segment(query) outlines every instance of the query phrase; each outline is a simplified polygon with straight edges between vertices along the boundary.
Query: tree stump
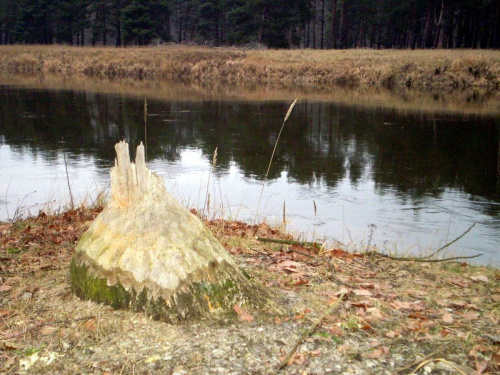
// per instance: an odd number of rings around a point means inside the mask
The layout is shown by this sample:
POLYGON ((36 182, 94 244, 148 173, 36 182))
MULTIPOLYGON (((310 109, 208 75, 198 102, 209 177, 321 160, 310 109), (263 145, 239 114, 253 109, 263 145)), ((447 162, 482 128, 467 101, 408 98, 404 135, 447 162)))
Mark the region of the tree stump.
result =
POLYGON ((194 317, 217 311, 231 310, 235 304, 261 308, 269 304, 267 291, 251 282, 236 265, 231 257, 200 220, 167 193, 163 179, 149 170, 146 165, 144 147, 142 143, 137 148, 135 164, 130 161, 128 144, 123 141, 115 146, 117 158, 111 172, 111 201, 91 224, 78 243, 70 266, 71 286, 73 292, 81 298, 105 303, 117 308, 130 308, 137 311, 143 311, 155 318, 174 323, 188 317, 194 317))

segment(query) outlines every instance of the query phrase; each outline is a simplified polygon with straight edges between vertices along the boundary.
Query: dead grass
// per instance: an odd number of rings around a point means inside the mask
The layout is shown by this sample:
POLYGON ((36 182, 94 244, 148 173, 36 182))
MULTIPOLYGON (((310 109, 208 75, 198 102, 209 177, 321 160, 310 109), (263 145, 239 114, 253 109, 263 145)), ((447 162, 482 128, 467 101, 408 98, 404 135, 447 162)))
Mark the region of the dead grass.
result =
POLYGON ((415 88, 421 90, 460 90, 470 88, 478 88, 495 91, 500 89, 500 51, 450 50, 417 51, 401 50, 246 50, 230 48, 210 48, 186 46, 171 46, 152 48, 129 48, 128 49, 52 46, 0 46, 0 70, 11 73, 81 75, 88 77, 125 78, 153 80, 159 79, 210 84, 263 85, 314 88, 339 86, 387 88, 392 89, 415 88))
POLYGON ((494 374, 500 370, 500 275, 499 270, 460 263, 431 264, 412 262, 397 262, 375 255, 354 255, 339 249, 329 249, 320 256, 315 249, 256 241, 256 236, 287 240, 292 237, 268 226, 213 220, 205 222, 247 273, 276 292, 276 297, 287 313, 279 316, 261 316, 258 311, 248 311, 255 318, 254 322, 219 319, 176 326, 151 321, 142 315, 127 311, 119 311, 73 297, 69 291, 68 267, 77 239, 100 210, 80 209, 53 216, 44 215, 10 223, 0 223, 0 372, 16 373, 30 366, 30 373, 74 373, 86 368, 88 373, 217 373, 219 367, 228 372, 241 373, 241 366, 256 373, 272 373, 294 344, 299 334, 323 314, 329 304, 344 295, 336 313, 326 316, 320 327, 301 346, 283 373, 318 373, 327 368, 335 368, 342 373, 410 373, 427 358, 431 373, 447 373, 446 365, 466 373, 494 374))

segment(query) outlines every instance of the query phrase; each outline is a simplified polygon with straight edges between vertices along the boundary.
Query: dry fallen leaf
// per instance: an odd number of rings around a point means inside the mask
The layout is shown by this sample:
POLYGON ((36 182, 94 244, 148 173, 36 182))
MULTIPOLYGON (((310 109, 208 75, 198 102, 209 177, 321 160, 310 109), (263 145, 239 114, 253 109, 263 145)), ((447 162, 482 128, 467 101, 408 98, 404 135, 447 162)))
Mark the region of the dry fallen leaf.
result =
POLYGON ((0 292, 5 292, 10 290, 11 289, 13 288, 11 287, 13 286, 4 284, 0 286, 0 292))
POLYGON ((424 310, 424 307, 423 307, 421 302, 410 302, 395 300, 391 303, 393 307, 399 310, 403 310, 420 311, 424 310))
POLYGON ((8 369, 14 365, 17 357, 15 356, 7 356, 7 358, 4 363, 4 369, 8 369))
POLYGON ((331 333, 337 336, 341 336, 343 335, 343 331, 342 330, 339 326, 335 325, 328 330, 331 332, 331 333))
POLYGON ((379 283, 374 283, 374 289, 379 290, 386 290, 392 288, 392 285, 388 282, 377 282, 379 283))
POLYGON ((345 287, 340 287, 340 288, 337 292, 332 295, 336 296, 343 295, 347 295, 349 293, 349 289, 348 289, 345 287))
POLYGON ((486 276, 481 275, 477 276, 473 276, 469 278, 475 281, 480 281, 485 283, 489 283, 490 282, 489 280, 486 276))
POLYGON ((494 353, 491 359, 492 363, 493 363, 497 366, 500 366, 500 349, 495 353, 494 353))
POLYGON ((254 320, 253 316, 252 316, 245 311, 238 305, 234 305, 233 308, 234 310, 237 314, 240 321, 246 321, 250 322, 254 320))
POLYGON ((287 363, 289 366, 293 364, 302 365, 306 362, 307 358, 306 359, 305 353, 295 353, 292 357, 287 363))
POLYGON ((93 319, 89 319, 91 320, 87 320, 84 324, 84 326, 88 331, 92 331, 92 332, 96 331, 97 327, 95 321, 93 319))
POLYGON ((451 313, 446 313, 441 317, 441 321, 444 323, 448 324, 452 324, 454 321, 453 317, 451 313))
POLYGON ((3 343, 3 349, 6 350, 19 350, 23 348, 22 346, 17 343, 14 343, 12 342, 7 341, 3 343))
POLYGON ((370 315, 372 319, 379 320, 383 319, 384 317, 384 316, 381 310, 377 308, 373 307, 369 308, 368 307, 367 311, 370 315))
POLYGON ((479 317, 479 313, 470 310, 463 314, 463 318, 466 320, 472 321, 473 320, 477 320, 479 317))
POLYGON ((57 331, 57 328, 52 326, 45 326, 40 329, 40 334, 43 335, 49 335, 57 331))
POLYGON ((392 339, 396 337, 396 336, 400 336, 400 334, 399 334, 394 331, 390 330, 385 333, 385 336, 392 339))
POLYGON ((369 291, 364 289, 357 289, 353 290, 353 293, 358 296, 370 296, 374 295, 369 291))
POLYGON ((293 283, 294 286, 307 285, 309 282, 309 280, 301 278, 300 278, 293 283))
POLYGON ((447 282, 461 287, 465 288, 469 287, 471 283, 468 281, 464 279, 457 276, 458 277, 453 277, 447 280, 447 282))
POLYGON ((305 316, 305 314, 297 314, 299 315, 295 315, 294 318, 295 321, 299 321, 304 320, 305 316))
POLYGON ((389 352, 389 348, 387 347, 380 347, 364 355, 364 357, 373 359, 377 359, 384 355, 387 355, 389 352))

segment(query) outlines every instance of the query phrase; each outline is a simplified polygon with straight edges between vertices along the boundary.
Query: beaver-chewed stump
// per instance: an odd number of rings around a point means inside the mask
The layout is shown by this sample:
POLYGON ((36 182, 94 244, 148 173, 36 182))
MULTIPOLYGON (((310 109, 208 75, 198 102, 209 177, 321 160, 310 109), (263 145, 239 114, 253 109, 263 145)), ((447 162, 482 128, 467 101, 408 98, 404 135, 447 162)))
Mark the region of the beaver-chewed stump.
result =
POLYGON ((70 269, 72 291, 81 298, 105 303, 117 308, 130 308, 137 311, 143 311, 155 318, 170 322, 176 322, 184 318, 201 316, 216 311, 232 310, 235 304, 256 308, 270 306, 267 292, 262 286, 258 286, 248 280, 227 252, 200 220, 167 193, 163 179, 146 168, 144 148, 142 144, 137 147, 135 164, 130 161, 128 144, 122 141, 115 146, 117 158, 111 172, 111 200, 83 235, 77 245, 70 269))

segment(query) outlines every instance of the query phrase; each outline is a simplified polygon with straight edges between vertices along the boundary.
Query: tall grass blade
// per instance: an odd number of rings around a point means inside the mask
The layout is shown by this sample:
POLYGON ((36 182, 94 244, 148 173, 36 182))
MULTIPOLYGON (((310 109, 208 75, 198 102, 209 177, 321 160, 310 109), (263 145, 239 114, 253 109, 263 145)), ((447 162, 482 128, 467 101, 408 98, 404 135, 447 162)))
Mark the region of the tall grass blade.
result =
POLYGON ((290 106, 285 117, 281 128, 274 146, 272 154, 269 163, 267 171, 266 172, 265 179, 266 181, 272 164, 272 163, 275 153, 280 137, 284 128, 286 122, 291 114, 294 107, 298 99, 297 97, 292 104, 290 106))
POLYGON ((210 167, 207 183, 207 188, 206 197, 203 208, 203 215, 205 211, 206 207, 209 215, 209 208, 210 200, 209 187, 211 174, 214 172, 216 166, 217 160, 218 150, 218 146, 217 146, 214 151, 211 168, 210 167))
POLYGON ((70 183, 68 171, 66 157, 64 151, 63 154, 64 159, 67 182, 70 196, 71 204, 71 210, 74 210, 75 206, 74 205, 74 201, 72 192, 70 183))
POLYGON ((258 218, 258 213, 265 186, 272 163, 278 143, 286 122, 291 114, 293 109, 295 105, 298 100, 298 98, 296 98, 292 104, 290 106, 286 114, 284 119, 273 149, 269 163, 264 180, 257 207, 256 212, 256 218, 258 218))
POLYGON ((147 162, 147 121, 148 108, 147 107, 147 99, 145 96, 144 103, 144 132, 145 140, 144 138, 145 156, 145 161, 147 162))

